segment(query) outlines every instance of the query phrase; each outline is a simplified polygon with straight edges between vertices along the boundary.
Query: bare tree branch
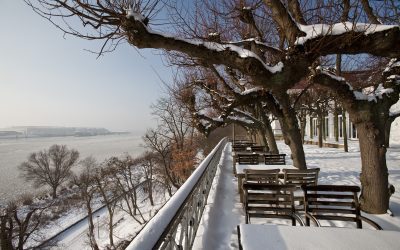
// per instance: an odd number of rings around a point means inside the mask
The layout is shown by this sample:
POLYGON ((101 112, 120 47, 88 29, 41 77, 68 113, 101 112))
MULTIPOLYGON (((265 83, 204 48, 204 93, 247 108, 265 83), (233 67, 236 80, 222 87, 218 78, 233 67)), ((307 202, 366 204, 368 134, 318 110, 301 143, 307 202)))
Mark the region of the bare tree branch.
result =
POLYGON ((366 14, 367 14, 369 21, 374 24, 381 24, 381 23, 377 17, 374 13, 372 8, 369 3, 368 0, 361 0, 362 5, 366 14))

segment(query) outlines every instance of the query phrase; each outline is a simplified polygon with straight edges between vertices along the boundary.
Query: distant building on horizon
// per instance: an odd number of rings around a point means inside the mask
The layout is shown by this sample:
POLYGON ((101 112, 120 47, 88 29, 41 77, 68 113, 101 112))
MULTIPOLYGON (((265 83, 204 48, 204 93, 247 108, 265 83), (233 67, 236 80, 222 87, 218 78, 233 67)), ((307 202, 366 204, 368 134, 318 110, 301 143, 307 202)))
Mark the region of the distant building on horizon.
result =
POLYGON ((31 137, 46 137, 69 136, 87 136, 106 135, 113 133, 104 128, 80 127, 67 127, 45 126, 18 126, 16 127, 11 127, 0 131, 0 138, 31 137))

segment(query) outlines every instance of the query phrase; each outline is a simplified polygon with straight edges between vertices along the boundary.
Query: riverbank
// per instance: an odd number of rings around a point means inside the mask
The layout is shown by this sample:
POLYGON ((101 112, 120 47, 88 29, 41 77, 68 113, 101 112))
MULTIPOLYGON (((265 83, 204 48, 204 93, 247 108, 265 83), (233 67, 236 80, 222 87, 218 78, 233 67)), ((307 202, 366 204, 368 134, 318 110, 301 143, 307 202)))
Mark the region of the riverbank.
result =
POLYGON ((35 189, 29 184, 19 177, 18 165, 27 159, 30 153, 36 152, 44 149, 48 149, 51 145, 56 144, 66 145, 70 148, 74 148, 80 152, 80 160, 91 155, 101 162, 112 156, 120 156, 127 153, 133 156, 138 156, 146 150, 141 146, 142 142, 141 135, 135 134, 112 134, 110 135, 104 135, 85 137, 75 137, 71 136, 63 137, 22 138, 16 139, 8 139, 0 140, 0 204, 5 203, 6 201, 25 193, 36 193, 41 191, 35 189))

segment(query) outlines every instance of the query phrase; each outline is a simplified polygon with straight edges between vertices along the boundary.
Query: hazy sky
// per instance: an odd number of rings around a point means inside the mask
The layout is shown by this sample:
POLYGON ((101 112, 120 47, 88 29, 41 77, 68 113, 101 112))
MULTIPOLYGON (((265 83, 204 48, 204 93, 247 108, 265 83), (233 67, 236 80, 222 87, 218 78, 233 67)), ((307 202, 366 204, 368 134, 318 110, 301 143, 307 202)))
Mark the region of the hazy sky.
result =
POLYGON ((88 49, 98 51, 101 44, 68 36, 63 39, 63 33, 35 13, 21 0, 0 0, 0 22, 2 27, 0 37, 0 128, 12 126, 32 125, 51 126, 86 126, 103 127, 113 130, 138 130, 143 131, 154 124, 154 120, 151 116, 150 104, 163 94, 163 85, 153 69, 167 82, 171 81, 172 70, 164 66, 162 60, 155 50, 140 50, 141 55, 131 46, 124 44, 119 47, 115 52, 109 53, 96 60, 96 55, 83 50, 88 49))

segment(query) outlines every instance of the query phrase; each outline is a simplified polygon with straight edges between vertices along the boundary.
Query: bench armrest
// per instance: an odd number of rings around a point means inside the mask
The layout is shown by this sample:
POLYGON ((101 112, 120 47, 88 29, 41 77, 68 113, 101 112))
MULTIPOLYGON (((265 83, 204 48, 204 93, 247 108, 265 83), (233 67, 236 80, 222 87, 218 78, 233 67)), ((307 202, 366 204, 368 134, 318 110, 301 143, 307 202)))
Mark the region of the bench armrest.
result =
MULTIPOLYGON (((311 214, 306 212, 305 215, 306 219, 308 219, 312 220, 314 224, 318 227, 321 227, 321 225, 317 219, 312 215, 311 214)), ((307 225, 305 226, 309 226, 311 225, 307 225)))
POLYGON ((297 213, 293 213, 292 216, 297 220, 295 221, 299 222, 300 226, 304 226, 305 224, 303 220, 297 213))
POLYGON ((361 219, 361 220, 366 222, 376 229, 378 230, 382 230, 381 225, 380 227, 377 223, 366 217, 360 215, 357 217, 361 219))

